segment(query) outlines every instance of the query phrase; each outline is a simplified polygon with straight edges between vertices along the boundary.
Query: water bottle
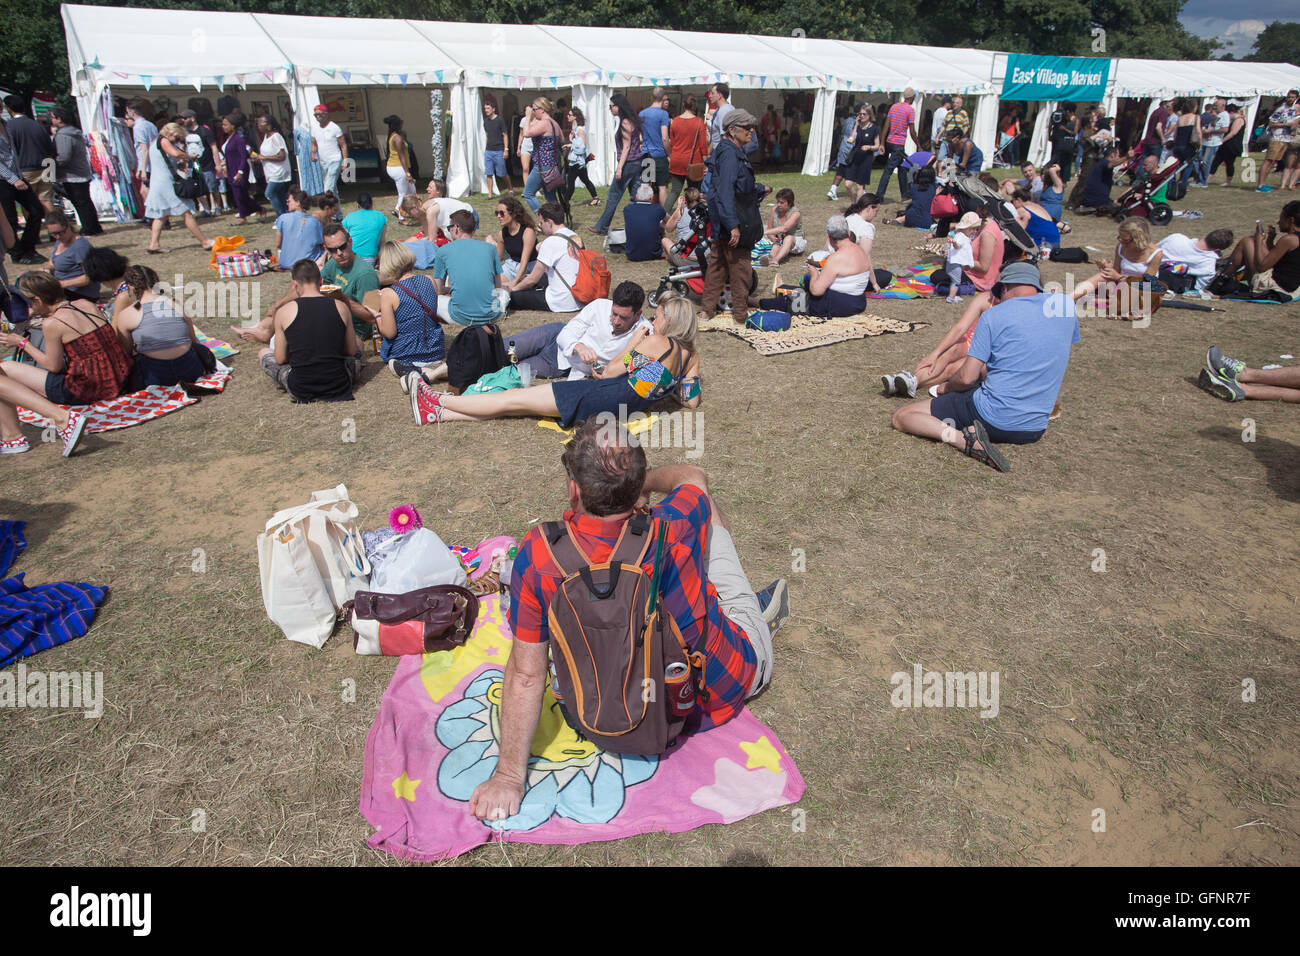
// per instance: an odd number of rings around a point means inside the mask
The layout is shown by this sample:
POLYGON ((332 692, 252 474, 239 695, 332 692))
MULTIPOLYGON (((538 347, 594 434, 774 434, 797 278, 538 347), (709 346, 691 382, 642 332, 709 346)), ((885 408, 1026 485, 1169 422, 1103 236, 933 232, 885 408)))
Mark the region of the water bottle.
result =
POLYGON ((517 547, 511 547, 504 555, 498 577, 501 589, 500 603, 502 614, 508 618, 511 600, 510 588, 513 566, 518 551, 517 547))

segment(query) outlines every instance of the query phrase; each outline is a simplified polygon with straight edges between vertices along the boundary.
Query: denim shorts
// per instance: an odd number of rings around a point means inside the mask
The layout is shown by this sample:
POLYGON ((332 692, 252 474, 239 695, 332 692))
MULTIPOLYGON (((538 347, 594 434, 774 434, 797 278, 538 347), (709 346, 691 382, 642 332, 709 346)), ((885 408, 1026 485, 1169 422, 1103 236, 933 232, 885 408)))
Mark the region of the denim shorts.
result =
POLYGON ((219 189, 218 183, 219 181, 217 176, 215 170, 202 170, 202 177, 206 186, 208 194, 213 195, 217 194, 219 189))
POLYGON ((506 163, 504 156, 504 151, 485 151, 484 157, 485 163, 485 175, 490 176, 499 176, 503 177, 507 175, 506 163))
MULTIPOLYGON (((951 420, 955 428, 962 430, 972 425, 979 415, 973 400, 973 390, 955 392, 948 392, 930 400, 930 414, 936 418, 947 421, 951 420)), ((991 442, 998 444, 1028 444, 1039 440, 1046 431, 1010 431, 1001 429, 982 419, 991 442)))

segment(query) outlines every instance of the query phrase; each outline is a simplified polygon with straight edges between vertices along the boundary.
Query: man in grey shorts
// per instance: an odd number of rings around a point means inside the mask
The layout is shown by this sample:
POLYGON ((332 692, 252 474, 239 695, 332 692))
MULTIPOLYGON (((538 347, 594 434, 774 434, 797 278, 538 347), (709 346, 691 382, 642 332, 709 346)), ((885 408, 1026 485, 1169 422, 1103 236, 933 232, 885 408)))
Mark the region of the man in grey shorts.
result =
MULTIPOLYGON (((786 583, 780 579, 758 594, 750 587, 726 524, 710 496, 706 472, 690 465, 669 465, 649 470, 644 449, 618 422, 596 417, 581 424, 562 456, 568 505, 559 534, 568 533, 581 552, 601 561, 621 540, 631 521, 647 511, 654 520, 651 529, 665 532, 658 587, 662 606, 674 619, 688 648, 704 655, 705 691, 696 701, 686 727, 692 734, 718 726, 740 713, 746 700, 764 689, 772 677, 772 632, 789 616, 786 583), (650 508, 651 495, 667 496, 650 508)), ((548 614, 564 572, 556 563, 544 524, 530 529, 520 545, 511 572, 509 624, 513 640, 502 687, 499 756, 494 774, 475 789, 467 809, 481 820, 499 820, 517 814, 524 796, 530 748, 537 727, 548 677, 550 630, 548 614)), ((656 562, 649 550, 641 565, 644 573, 653 574, 656 562)))

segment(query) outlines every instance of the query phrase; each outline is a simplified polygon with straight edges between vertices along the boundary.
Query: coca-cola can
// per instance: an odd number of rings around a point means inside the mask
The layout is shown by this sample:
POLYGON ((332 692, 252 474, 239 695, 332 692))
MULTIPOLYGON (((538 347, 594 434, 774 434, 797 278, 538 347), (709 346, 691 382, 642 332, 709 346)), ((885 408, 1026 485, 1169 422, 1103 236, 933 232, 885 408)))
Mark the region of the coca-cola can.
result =
POLYGON ((690 678, 690 667, 685 663, 675 662, 668 665, 665 672, 665 686, 669 699, 671 712, 675 718, 684 718, 690 715, 694 709, 696 700, 696 690, 690 678))

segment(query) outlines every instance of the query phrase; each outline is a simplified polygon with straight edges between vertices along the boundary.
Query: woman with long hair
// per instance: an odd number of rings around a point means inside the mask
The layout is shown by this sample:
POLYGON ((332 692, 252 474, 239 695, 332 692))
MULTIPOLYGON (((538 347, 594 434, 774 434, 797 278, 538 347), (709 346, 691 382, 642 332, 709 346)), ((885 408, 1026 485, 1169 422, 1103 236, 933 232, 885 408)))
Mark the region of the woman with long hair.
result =
POLYGON ((701 179, 689 179, 688 172, 692 165, 703 164, 709 156, 708 125, 698 113, 698 101, 694 95, 688 94, 682 99, 682 112, 671 120, 669 131, 669 159, 670 189, 664 209, 669 210, 674 209, 679 195, 686 186, 700 187, 701 179))
POLYGON ((618 205, 627 191, 640 178, 642 151, 639 117, 624 94, 616 93, 610 99, 610 111, 617 124, 615 134, 615 148, 618 159, 613 180, 610 185, 605 204, 605 209, 597 224, 588 227, 588 231, 601 235, 607 234, 618 205))
POLYGON ((1215 156, 1209 172, 1212 177, 1221 165, 1226 169, 1226 179, 1222 186, 1230 186, 1235 172, 1235 162, 1242 156, 1245 127, 1245 118, 1240 105, 1235 103, 1229 103, 1226 108, 1230 118, 1230 126, 1215 156))
POLYGON ((404 197, 415 194, 416 189, 415 184, 411 177, 408 151, 409 147, 403 128, 403 122, 400 116, 392 114, 382 120, 388 128, 386 173, 395 183, 397 194, 394 211, 398 218, 405 224, 401 210, 401 204, 404 197))
POLYGON ((621 361, 612 361, 596 370, 597 378, 556 382, 491 394, 457 396, 434 391, 417 371, 408 380, 412 410, 419 425, 457 421, 483 421, 504 417, 533 416, 559 418, 562 428, 602 414, 627 415, 649 411, 660 401, 671 396, 686 408, 696 408, 700 401, 700 358, 693 345, 697 327, 694 304, 687 298, 669 294, 660 299, 651 330, 638 329, 621 361))
MULTIPOLYGON (((503 286, 510 292, 515 291, 516 283, 535 268, 542 268, 536 258, 538 244, 536 223, 525 205, 514 195, 500 197, 495 212, 500 229, 498 233, 489 235, 488 240, 496 249, 502 262, 503 286)), ((544 277, 540 283, 540 288, 545 288, 546 281, 544 277)))
POLYGON ((12 333, 0 333, 0 345, 19 348, 34 364, 0 362, 0 453, 10 454, 28 451, 30 446, 20 427, 16 409, 21 406, 54 422, 66 458, 76 447, 85 424, 85 415, 65 406, 81 406, 120 396, 132 365, 111 325, 91 306, 68 301, 59 281, 44 271, 32 271, 19 276, 17 287, 30 300, 33 316, 41 318, 45 348, 38 348, 25 337, 12 333))
POLYGON ((234 222, 238 225, 245 225, 249 216, 257 212, 260 223, 265 218, 260 206, 254 198, 249 187, 249 149, 244 134, 246 118, 242 112, 236 110, 222 118, 222 128, 227 137, 223 149, 227 172, 227 179, 234 198, 238 217, 234 222))
POLYGON ((539 190, 544 192, 546 202, 556 202, 563 173, 560 145, 562 138, 562 131, 552 115, 554 106, 551 100, 543 95, 533 100, 531 118, 521 134, 533 139, 532 162, 523 190, 524 200, 535 214, 540 207, 535 195, 539 190), (546 185, 546 179, 551 179, 552 185, 546 185))
POLYGON ((591 153, 587 140, 585 126, 585 116, 580 108, 575 106, 568 110, 567 117, 570 126, 567 147, 567 160, 565 194, 570 205, 579 178, 584 183, 592 198, 586 205, 593 206, 600 206, 598 194, 588 175, 587 167, 591 153))
POLYGON ((135 265, 127 268, 124 279, 135 301, 115 315, 112 323, 126 354, 134 354, 145 387, 156 385, 168 386, 196 381, 206 374, 202 353, 192 321, 182 311, 175 301, 159 292, 159 277, 148 267, 135 265))

